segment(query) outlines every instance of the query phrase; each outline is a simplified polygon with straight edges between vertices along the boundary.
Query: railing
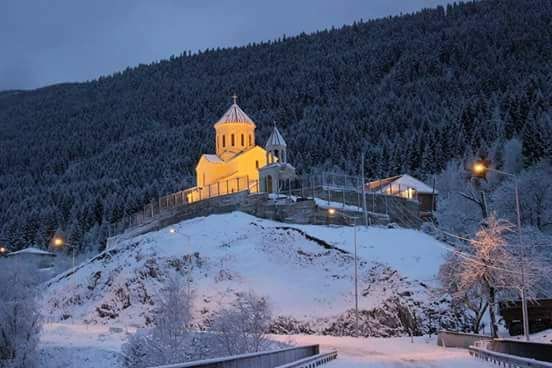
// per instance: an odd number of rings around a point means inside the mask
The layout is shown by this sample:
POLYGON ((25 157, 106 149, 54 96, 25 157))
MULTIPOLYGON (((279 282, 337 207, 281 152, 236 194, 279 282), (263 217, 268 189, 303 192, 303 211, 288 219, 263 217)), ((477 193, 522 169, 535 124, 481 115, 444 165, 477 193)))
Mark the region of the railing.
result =
POLYGON ((469 348, 469 353, 476 358, 478 358, 497 365, 512 368, 552 368, 552 363, 545 362, 539 361, 533 359, 521 357, 490 351, 484 348, 473 346, 469 348))
POLYGON ((112 226, 110 230, 110 236, 119 234, 130 228, 142 225, 158 217, 165 212, 200 201, 229 194, 245 191, 255 192, 259 192, 259 184, 258 180, 250 180, 247 176, 230 179, 201 187, 195 187, 166 195, 159 198, 143 206, 143 209, 135 212, 129 215, 125 215, 122 220, 112 226))
POLYGON ((154 367, 157 368, 272 368, 301 360, 305 358, 311 357, 319 355, 319 345, 311 345, 307 346, 297 347, 270 351, 239 355, 229 357, 195 361, 184 363, 154 367))
POLYGON ((479 341, 488 341, 493 338, 490 336, 468 333, 449 331, 440 331, 438 335, 437 341, 437 345, 450 348, 464 348, 466 349, 473 345, 479 341))
POLYGON ((337 358, 337 351, 332 351, 330 352, 316 355, 316 356, 304 358, 297 361, 286 364, 276 367, 277 368, 313 368, 320 365, 328 362, 337 358))

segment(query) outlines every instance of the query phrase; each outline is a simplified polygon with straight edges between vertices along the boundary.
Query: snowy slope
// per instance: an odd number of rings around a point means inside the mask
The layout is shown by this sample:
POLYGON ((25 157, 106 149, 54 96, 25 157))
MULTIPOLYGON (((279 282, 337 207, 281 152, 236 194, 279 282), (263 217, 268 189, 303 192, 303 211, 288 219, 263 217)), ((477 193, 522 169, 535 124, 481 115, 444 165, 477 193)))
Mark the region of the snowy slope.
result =
MULTIPOLYGON (((70 271, 50 281, 44 293, 46 314, 53 320, 73 319, 95 323, 121 322, 127 325, 142 326, 147 323, 159 289, 168 275, 176 271, 186 276, 195 294, 195 307, 198 324, 221 305, 233 298, 236 292, 252 290, 269 297, 276 315, 287 316, 304 321, 325 320, 328 324, 353 306, 353 228, 286 224, 257 218, 238 212, 229 214, 215 215, 185 221, 172 227, 120 242, 111 249, 70 271)), ((399 298, 411 308, 430 305, 432 301, 431 288, 425 285, 434 285, 439 266, 443 260, 443 245, 428 235, 413 230, 372 227, 359 227, 357 235, 358 242, 360 290, 360 308, 367 310, 379 307, 391 299, 399 298)))

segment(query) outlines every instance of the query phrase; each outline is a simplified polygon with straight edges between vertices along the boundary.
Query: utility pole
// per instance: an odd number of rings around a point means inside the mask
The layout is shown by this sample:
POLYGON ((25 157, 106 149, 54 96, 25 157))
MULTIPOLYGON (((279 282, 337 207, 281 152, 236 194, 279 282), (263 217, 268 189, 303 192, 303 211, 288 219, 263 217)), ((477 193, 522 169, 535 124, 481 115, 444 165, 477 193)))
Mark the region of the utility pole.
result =
POLYGON ((361 164, 361 183, 362 201, 364 217, 364 223, 366 227, 368 224, 368 219, 367 208, 365 190, 365 178, 364 165, 365 155, 364 151, 362 151, 361 164))

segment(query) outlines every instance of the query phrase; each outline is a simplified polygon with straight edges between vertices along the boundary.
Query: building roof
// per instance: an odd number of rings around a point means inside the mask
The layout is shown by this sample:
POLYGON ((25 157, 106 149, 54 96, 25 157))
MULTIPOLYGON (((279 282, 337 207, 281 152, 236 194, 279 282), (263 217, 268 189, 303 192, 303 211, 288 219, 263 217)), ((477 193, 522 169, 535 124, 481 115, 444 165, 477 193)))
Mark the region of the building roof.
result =
POLYGON ((275 124, 272 131, 272 132, 267 141, 265 147, 276 146, 286 146, 286 143, 283 137, 280 133, 275 124))
POLYGON ((210 162, 215 163, 220 163, 225 162, 215 154, 203 154, 203 157, 210 162))
POLYGON ((215 127, 222 124, 233 123, 242 123, 249 124, 255 127, 255 124, 251 118, 238 106, 235 101, 231 106, 221 118, 215 123, 215 127))
POLYGON ((413 188, 419 193, 434 194, 438 194, 437 190, 433 188, 419 180, 407 174, 406 174, 396 176, 379 180, 373 181, 366 184, 366 189, 372 191, 384 191, 402 187, 407 188, 413 188))
POLYGON ((33 247, 29 247, 15 252, 8 253, 7 256, 20 255, 25 254, 29 254, 45 256, 56 256, 55 254, 50 252, 46 251, 33 247))

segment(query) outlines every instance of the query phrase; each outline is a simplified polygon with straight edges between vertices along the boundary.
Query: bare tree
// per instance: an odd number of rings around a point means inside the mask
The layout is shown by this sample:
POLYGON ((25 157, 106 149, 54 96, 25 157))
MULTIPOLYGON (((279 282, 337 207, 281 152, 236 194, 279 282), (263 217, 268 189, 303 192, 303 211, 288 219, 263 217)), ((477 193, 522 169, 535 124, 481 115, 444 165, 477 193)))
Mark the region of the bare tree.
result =
POLYGON ((251 292, 239 294, 236 299, 229 308, 225 308, 218 312, 217 316, 212 326, 212 340, 216 350, 221 354, 233 355, 246 353, 257 352, 265 349, 269 346, 269 341, 266 336, 272 317, 271 309, 267 300, 251 292))
POLYGON ((38 366, 38 358, 37 349, 42 323, 36 299, 36 288, 33 270, 21 265, 16 266, 5 261, 0 269, 0 368, 15 368, 24 367, 32 368, 38 366))
POLYGON ((498 290, 511 288, 513 282, 517 281, 519 275, 514 266, 516 263, 513 256, 508 250, 507 235, 513 232, 514 228, 510 222, 499 219, 492 215, 487 218, 486 223, 476 234, 475 238, 469 242, 472 251, 470 255, 464 255, 460 257, 458 265, 458 287, 466 290, 472 289, 481 291, 487 300, 492 336, 497 337, 496 300, 498 290))
POLYGON ((439 278, 446 292, 451 295, 453 304, 458 313, 460 318, 464 323, 469 324, 471 332, 475 333, 479 333, 482 327, 481 321, 488 307, 488 303, 480 288, 472 288, 466 289, 459 286, 458 271, 461 265, 461 258, 454 254, 451 254, 440 268, 439 273, 439 278))
POLYGON ((138 330, 123 347, 123 358, 125 366, 138 368, 158 365, 179 363, 189 360, 192 356, 190 328, 192 317, 191 311, 192 299, 191 293, 188 288, 184 286, 180 278, 176 277, 170 277, 165 288, 161 290, 153 318, 154 327, 150 329, 138 330))

